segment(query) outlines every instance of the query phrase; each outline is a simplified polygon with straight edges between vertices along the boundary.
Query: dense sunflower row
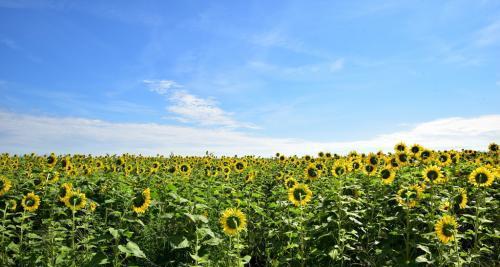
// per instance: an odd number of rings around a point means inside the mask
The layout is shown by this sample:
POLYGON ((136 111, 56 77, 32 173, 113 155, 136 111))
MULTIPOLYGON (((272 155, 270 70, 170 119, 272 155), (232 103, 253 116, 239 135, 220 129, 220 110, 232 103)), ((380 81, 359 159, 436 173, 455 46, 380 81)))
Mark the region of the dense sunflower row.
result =
POLYGON ((93 156, 89 155, 17 155, 1 154, 0 159, 0 208, 2 212, 0 262, 2 266, 93 266, 97 265, 188 266, 333 266, 467 265, 495 266, 500 264, 499 254, 498 202, 499 152, 498 145, 491 143, 486 152, 469 150, 453 151, 435 151, 416 144, 409 146, 401 142, 395 145, 393 153, 354 153, 343 155, 321 152, 316 156, 287 156, 277 153, 275 157, 218 157, 208 154, 203 157, 120 155, 93 156))

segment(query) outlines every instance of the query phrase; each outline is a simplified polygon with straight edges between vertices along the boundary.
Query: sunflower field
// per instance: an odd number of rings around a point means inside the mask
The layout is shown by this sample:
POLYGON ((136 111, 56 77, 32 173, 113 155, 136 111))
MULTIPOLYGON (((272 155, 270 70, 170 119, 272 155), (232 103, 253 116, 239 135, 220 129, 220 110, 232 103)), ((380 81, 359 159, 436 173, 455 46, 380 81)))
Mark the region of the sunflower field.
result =
POLYGON ((278 154, 271 158, 251 156, 239 157, 217 157, 210 154, 201 157, 121 155, 94 156, 90 155, 19 155, 1 154, 0 159, 0 266, 404 266, 500 266, 499 151, 497 143, 490 144, 487 151, 435 151, 416 144, 410 146, 400 143, 395 145, 394 152, 365 154, 354 152, 344 155, 321 152, 314 156, 293 156, 278 154))

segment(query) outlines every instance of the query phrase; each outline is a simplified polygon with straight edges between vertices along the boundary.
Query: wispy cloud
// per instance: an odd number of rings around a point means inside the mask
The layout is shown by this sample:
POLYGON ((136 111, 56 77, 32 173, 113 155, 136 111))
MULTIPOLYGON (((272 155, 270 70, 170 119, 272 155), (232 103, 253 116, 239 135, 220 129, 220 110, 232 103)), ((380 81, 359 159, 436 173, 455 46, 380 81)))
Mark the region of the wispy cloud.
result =
POLYGON ((476 45, 481 46, 488 46, 492 45, 497 44, 500 42, 500 20, 496 20, 478 31, 477 36, 476 45))
POLYGON ((313 154, 319 151, 329 151, 339 153, 346 153, 353 149, 364 152, 381 150, 390 151, 395 143, 403 140, 409 143, 418 143, 434 149, 457 149, 464 148, 485 150, 489 142, 500 140, 500 115, 491 115, 469 118, 447 118, 421 123, 406 131, 385 134, 365 140, 342 142, 318 142, 289 138, 272 138, 248 134, 226 128, 205 128, 139 123, 116 123, 78 118, 43 117, 4 112, 0 111, 0 146, 2 150, 12 153, 48 153, 52 151, 59 153, 91 153, 95 154, 118 153, 139 153, 151 155, 172 153, 188 155, 200 155, 207 151, 213 152, 218 155, 251 154, 271 157, 277 151, 288 154, 313 154))
POLYGON ((166 95, 169 90, 177 88, 181 88, 182 86, 176 82, 172 80, 143 80, 143 83, 149 87, 151 91, 155 92, 162 95, 166 95))
POLYGON ((214 99, 210 98, 202 98, 190 93, 186 90, 180 90, 183 86, 172 80, 146 80, 142 81, 150 88, 150 90, 166 97, 170 105, 166 107, 167 111, 174 115, 173 118, 183 123, 187 123, 202 126, 212 126, 236 128, 241 128, 258 129, 258 127, 252 124, 239 122, 232 118, 233 114, 222 109, 214 99))
POLYGON ((296 66, 283 66, 270 63, 262 61, 250 61, 248 64, 249 67, 255 70, 265 72, 266 74, 282 76, 289 77, 294 77, 315 74, 328 74, 337 72, 341 71, 344 67, 344 58, 340 58, 330 62, 324 62, 313 64, 307 64, 296 66))

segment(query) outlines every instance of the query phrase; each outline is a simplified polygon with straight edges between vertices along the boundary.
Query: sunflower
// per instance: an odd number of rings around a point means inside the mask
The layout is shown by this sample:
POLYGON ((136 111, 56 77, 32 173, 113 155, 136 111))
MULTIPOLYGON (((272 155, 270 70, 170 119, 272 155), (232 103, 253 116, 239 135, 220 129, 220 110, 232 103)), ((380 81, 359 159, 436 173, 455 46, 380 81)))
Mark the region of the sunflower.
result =
POLYGON ((58 195, 61 202, 64 202, 64 199, 69 195, 72 190, 72 184, 70 183, 65 183, 60 186, 58 195))
POLYGON ((410 158, 407 153, 403 151, 404 152, 399 152, 395 154, 396 159, 400 166, 401 165, 405 165, 409 162, 410 158))
POLYGON ((185 176, 189 176, 191 172, 191 167, 190 165, 186 163, 182 163, 179 167, 179 171, 181 174, 181 175, 185 176))
POLYGON ((474 186, 483 187, 487 187, 491 186, 494 181, 494 177, 493 175, 487 168, 483 167, 480 167, 476 169, 469 175, 469 183, 473 184, 474 186))
POLYGON ((93 201, 92 201, 89 206, 90 211, 93 212, 96 210, 97 206, 97 204, 93 201))
POLYGON ((355 171, 361 169, 361 163, 359 159, 355 158, 354 158, 352 159, 351 160, 349 166, 349 171, 355 171))
POLYGON ((316 164, 312 163, 309 163, 305 169, 304 171, 305 177, 306 177, 311 180, 314 180, 320 177, 321 175, 321 170, 318 170, 316 164))
POLYGON ((401 205, 406 206, 409 208, 413 208, 417 205, 417 201, 421 198, 423 190, 419 185, 412 185, 408 187, 400 189, 397 194, 396 197, 397 200, 401 205))
POLYGON ((312 192, 306 184, 301 184, 297 183, 296 185, 289 189, 288 194, 288 199, 296 206, 303 206, 305 205, 311 200, 312 196, 312 192))
POLYGON ((78 190, 79 191, 70 191, 66 196, 64 199, 64 203, 66 207, 70 208, 73 211, 77 211, 85 207, 87 202, 87 200, 86 195, 78 190))
POLYGON ((406 151, 407 147, 405 143, 403 142, 401 142, 399 143, 394 146, 394 150, 397 152, 402 152, 406 151))
POLYGON ((369 164, 365 164, 363 167, 363 171, 366 175, 370 176, 374 174, 374 172, 375 174, 377 169, 376 165, 369 164))
POLYGON ((454 208, 457 209, 465 209, 468 201, 467 193, 466 189, 462 188, 461 187, 458 191, 458 193, 453 199, 454 208))
POLYGON ((56 164, 57 162, 57 158, 55 154, 53 153, 52 153, 47 157, 46 162, 46 163, 49 168, 53 168, 56 164))
POLYGON ((490 152, 495 153, 499 151, 499 148, 497 144, 495 143, 490 143, 488 147, 490 152))
POLYGON ((246 183, 249 183, 255 180, 256 174, 256 172, 252 170, 253 171, 249 171, 246 175, 244 179, 246 183))
POLYGON ((348 169, 345 163, 346 162, 340 161, 336 161, 333 166, 331 171, 333 176, 336 177, 338 177, 346 173, 348 169))
POLYGON ((150 188, 146 188, 141 192, 137 193, 133 200, 132 209, 137 213, 145 213, 145 212, 148 208, 151 202, 150 188))
POLYGON ((26 195, 23 198, 21 202, 22 207, 27 211, 32 212, 36 211, 39 208, 40 204, 40 197, 35 194, 33 193, 35 192, 31 192, 26 195))
POLYGON ((289 177, 285 179, 284 184, 287 189, 293 188, 298 182, 293 177, 289 177))
POLYGON ((431 150, 427 149, 423 149, 419 155, 418 154, 419 159, 423 162, 427 162, 431 160, 433 155, 433 152, 431 150))
POLYGON ((220 219, 220 223, 225 233, 230 236, 235 235, 242 231, 246 228, 247 222, 246 216, 241 210, 234 208, 228 208, 223 212, 221 217, 220 219))
POLYGON ((444 212, 448 212, 450 208, 451 205, 449 201, 445 200, 447 201, 444 201, 440 204, 439 209, 444 212))
POLYGON ((246 166, 246 164, 243 160, 239 160, 235 162, 234 167, 234 168, 237 173, 241 173, 245 170, 246 166))
POLYGON ((384 168, 380 171, 380 177, 382 178, 382 182, 385 184, 390 184, 394 181, 396 173, 395 172, 391 167, 388 166, 384 168))
POLYGON ((422 146, 419 145, 419 144, 415 144, 413 145, 409 148, 409 152, 415 156, 418 156, 421 151, 423 150, 422 146))
POLYGON ((365 158, 367 164, 376 165, 378 164, 378 156, 376 154, 372 153, 371 153, 367 156, 366 160, 365 158))
POLYGON ((15 211, 17 208, 17 201, 14 199, 9 199, 6 203, 7 206, 10 211, 15 211))
POLYGON ((435 225, 435 231, 437 236, 441 242, 445 244, 455 239, 456 232, 458 225, 454 217, 453 217, 449 215, 445 215, 439 219, 435 225))
POLYGON ((3 176, 0 176, 0 196, 1 196, 7 193, 10 189, 12 185, 10 180, 7 178, 3 176))
POLYGON ((447 153, 443 153, 438 156, 438 161, 440 162, 441 166, 447 166, 451 164, 452 162, 450 155, 447 153))
POLYGON ((444 182, 444 180, 443 176, 439 167, 435 166, 430 166, 426 168, 425 168, 422 173, 423 176, 426 181, 431 183, 438 184, 444 182))

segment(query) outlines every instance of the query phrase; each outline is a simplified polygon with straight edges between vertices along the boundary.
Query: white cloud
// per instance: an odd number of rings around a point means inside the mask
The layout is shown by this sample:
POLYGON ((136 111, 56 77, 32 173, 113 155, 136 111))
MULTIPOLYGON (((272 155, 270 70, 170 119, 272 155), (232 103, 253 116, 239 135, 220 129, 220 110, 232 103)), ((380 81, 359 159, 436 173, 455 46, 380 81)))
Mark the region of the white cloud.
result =
POLYGON ((166 107, 167 111, 175 115, 173 118, 183 123, 190 123, 202 126, 218 126, 234 128, 246 128, 257 129, 258 127, 252 124, 239 122, 233 119, 231 113, 227 112, 220 108, 215 100, 202 98, 194 95, 185 90, 180 90, 183 86, 172 80, 143 80, 143 83, 147 85, 151 91, 155 92, 163 96, 167 97, 168 101, 172 104, 166 107))
POLYGON ((471 118, 446 118, 418 124, 409 130, 377 136, 366 140, 343 142, 318 142, 289 138, 272 138, 247 134, 226 128, 214 129, 142 123, 117 123, 79 118, 62 118, 25 115, 0 111, 0 147, 5 151, 12 153, 48 153, 52 151, 59 153, 91 153, 95 154, 118 153, 139 153, 151 155, 172 153, 187 155, 200 155, 207 151, 213 152, 218 155, 250 154, 266 156, 270 156, 279 151, 288 154, 314 154, 319 151, 329 151, 339 153, 346 153, 351 150, 363 151, 392 150, 393 145, 402 140, 411 143, 415 142, 434 149, 458 149, 463 148, 484 150, 490 142, 500 140, 500 115, 490 115, 471 118))
POLYGON ((181 88, 182 86, 176 82, 172 80, 143 80, 143 83, 149 87, 152 92, 155 92, 161 95, 165 95, 170 90, 176 88, 181 88))
POLYGON ((213 99, 204 99, 191 94, 185 91, 175 91, 170 97, 170 101, 174 104, 167 108, 168 111, 176 115, 176 119, 182 122, 189 123, 195 123, 202 126, 220 126, 236 128, 240 127, 243 128, 257 128, 256 126, 238 122, 231 118, 231 114, 221 109, 213 99))
POLYGON ((343 59, 339 59, 330 64, 330 71, 332 72, 336 72, 342 70, 344 66, 344 61, 343 59))

